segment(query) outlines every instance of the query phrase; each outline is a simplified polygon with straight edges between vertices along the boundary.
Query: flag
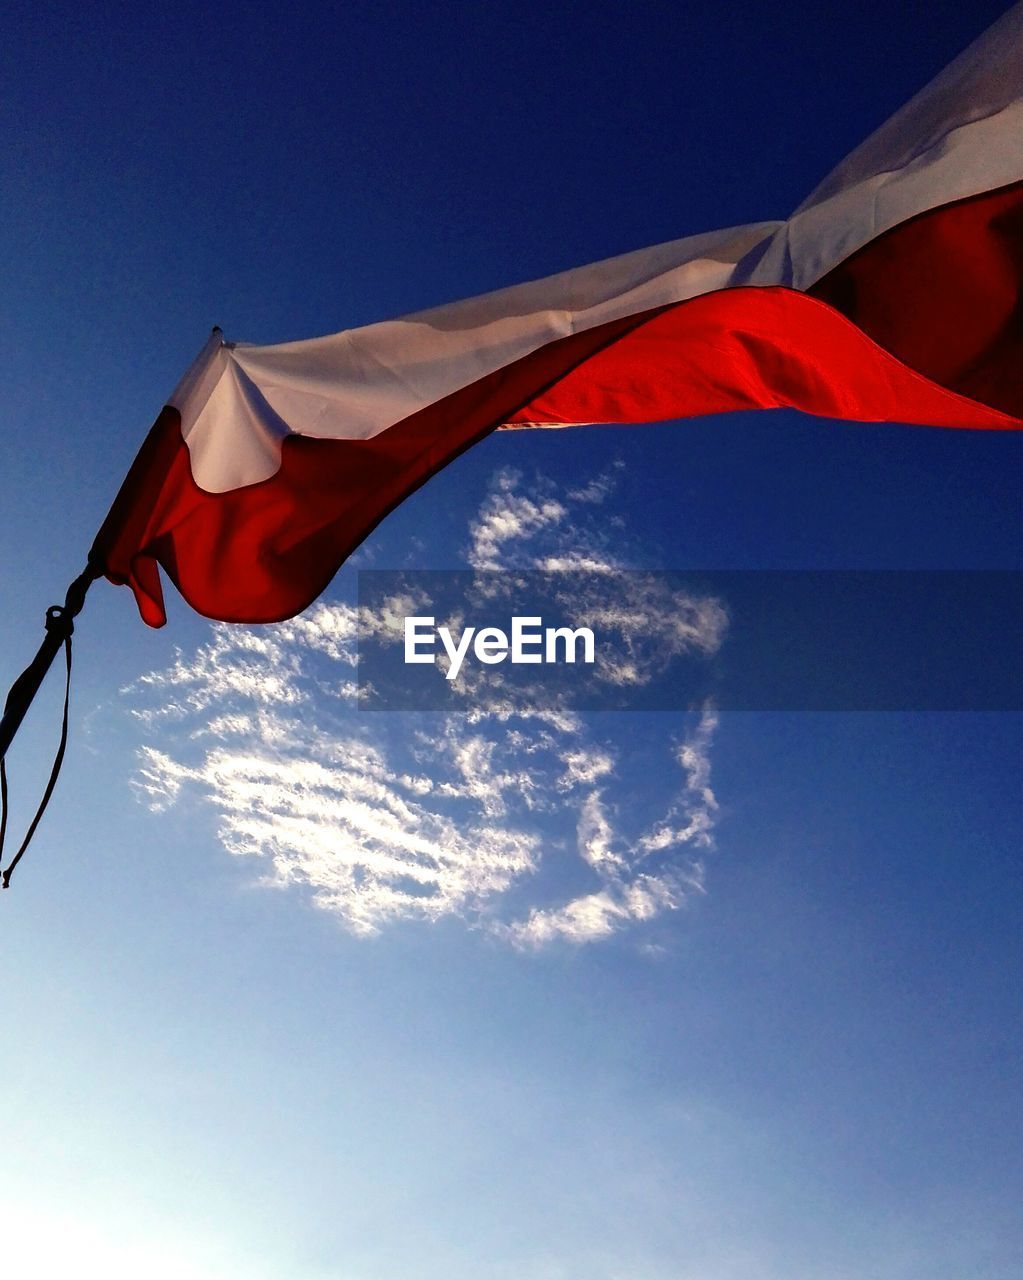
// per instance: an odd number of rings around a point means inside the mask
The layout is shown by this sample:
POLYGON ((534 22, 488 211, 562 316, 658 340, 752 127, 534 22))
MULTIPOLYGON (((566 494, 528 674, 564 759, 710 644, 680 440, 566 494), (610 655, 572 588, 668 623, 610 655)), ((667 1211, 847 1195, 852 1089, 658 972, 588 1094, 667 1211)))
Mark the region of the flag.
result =
POLYGON ((310 340, 268 346, 229 342, 216 330, 153 426, 97 539, 92 560, 114 583, 130 584, 146 623, 165 622, 159 565, 198 612, 225 621, 272 622, 297 614, 320 594, 343 561, 389 511, 452 459, 495 429, 654 421, 740 409, 790 407, 822 417, 1015 430, 1023 426, 1023 333, 1018 306, 1023 258, 1023 6, 1016 6, 834 170, 789 218, 696 235, 402 318, 310 340))

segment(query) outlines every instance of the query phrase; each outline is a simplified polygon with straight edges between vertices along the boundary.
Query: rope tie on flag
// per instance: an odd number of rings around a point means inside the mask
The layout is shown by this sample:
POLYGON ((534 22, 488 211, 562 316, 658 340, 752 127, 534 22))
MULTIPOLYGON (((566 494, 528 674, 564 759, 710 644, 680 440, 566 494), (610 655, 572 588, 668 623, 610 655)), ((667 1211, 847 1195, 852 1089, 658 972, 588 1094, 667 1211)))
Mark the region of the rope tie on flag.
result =
POLYGON ((11 875, 27 849, 46 810, 61 770, 68 740, 70 691, 72 664, 72 639, 75 618, 83 607, 86 593, 92 582, 102 575, 102 568, 90 559, 88 566, 68 588, 64 604, 51 606, 47 609, 45 621, 46 636, 33 660, 11 686, 0 722, 0 864, 2 862, 8 823, 8 785, 5 760, 6 752, 58 651, 64 648, 66 676, 60 739, 47 784, 36 812, 17 851, 8 866, 0 872, 0 884, 5 889, 9 887, 11 875))

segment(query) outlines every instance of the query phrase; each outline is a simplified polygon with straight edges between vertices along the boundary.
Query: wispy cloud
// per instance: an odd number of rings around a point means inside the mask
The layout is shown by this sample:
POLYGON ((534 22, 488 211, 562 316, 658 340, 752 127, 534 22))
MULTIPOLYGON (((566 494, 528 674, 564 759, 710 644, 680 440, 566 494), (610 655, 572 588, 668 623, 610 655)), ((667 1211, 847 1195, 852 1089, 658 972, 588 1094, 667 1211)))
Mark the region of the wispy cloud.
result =
POLYGON ((617 831, 608 814, 601 789, 587 792, 580 807, 577 831, 579 855, 603 882, 601 888, 580 895, 554 908, 531 908, 526 918, 501 926, 501 932, 516 945, 535 949, 558 939, 580 944, 605 938, 628 925, 649 920, 663 911, 679 907, 691 894, 704 892, 705 867, 699 851, 712 848, 712 831, 718 805, 710 785, 709 747, 717 721, 713 711, 706 709, 693 733, 681 745, 677 754, 686 771, 686 783, 663 817, 630 841, 617 831))
POLYGON ((624 567, 628 561, 626 542, 620 520, 595 519, 593 509, 602 505, 615 489, 620 468, 616 463, 583 485, 561 494, 550 480, 537 479, 526 488, 521 471, 507 467, 495 475, 490 491, 470 525, 466 559, 472 568, 483 571, 527 568, 553 570, 596 570, 624 567), (608 537, 609 524, 615 537, 608 537))
MULTIPOLYGON (((321 602, 293 621, 267 628, 214 626, 208 643, 140 681, 129 691, 134 714, 153 739, 142 749, 135 785, 140 798, 156 811, 197 798, 217 813, 221 843, 230 854, 255 860, 263 884, 301 890, 356 935, 372 935, 399 921, 456 916, 520 949, 598 941, 672 910, 704 889, 704 863, 717 814, 708 756, 717 719, 706 709, 673 746, 664 743, 660 798, 639 815, 623 783, 621 747, 613 738, 602 741, 586 717, 557 706, 530 706, 499 688, 464 714, 357 715, 354 700, 356 609, 321 602)), ((568 493, 547 484, 528 487, 517 473, 501 472, 471 525, 467 558, 476 569, 541 566, 552 557, 573 555, 609 566, 600 523, 588 524, 616 481, 613 470, 568 493)), ((616 620, 622 635, 632 636, 630 679, 642 679, 674 644, 715 652, 724 624, 710 605, 657 597, 648 590, 616 620)), ((392 628, 411 602, 401 601, 376 621, 380 630, 392 628)))
POLYGON ((470 526, 471 542, 467 556, 470 566, 480 570, 495 570, 505 567, 508 544, 518 543, 557 528, 567 515, 568 508, 550 493, 534 492, 531 496, 520 491, 520 473, 509 469, 497 475, 492 491, 470 526))

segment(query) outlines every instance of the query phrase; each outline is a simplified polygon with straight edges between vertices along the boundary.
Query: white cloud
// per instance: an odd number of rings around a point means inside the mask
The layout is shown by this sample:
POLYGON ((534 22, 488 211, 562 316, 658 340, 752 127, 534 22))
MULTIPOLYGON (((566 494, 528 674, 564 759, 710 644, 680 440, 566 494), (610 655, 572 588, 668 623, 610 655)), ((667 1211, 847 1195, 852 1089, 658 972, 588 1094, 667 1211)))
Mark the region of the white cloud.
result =
MULTIPOLYGON (((489 695, 461 714, 357 716, 352 694, 357 614, 350 605, 318 603, 298 619, 268 628, 214 626, 208 642, 132 688, 133 711, 155 738, 141 750, 135 785, 140 798, 158 812, 196 796, 216 812, 223 848, 258 865, 262 884, 301 891, 356 935, 371 935, 400 920, 434 920, 453 915, 524 950, 554 942, 595 943, 677 907, 704 887, 703 855, 710 846, 718 807, 710 783, 709 750, 717 719, 707 710, 673 751, 662 750, 667 777, 654 821, 639 819, 620 780, 621 743, 600 740, 584 716, 556 705, 532 705, 492 680, 489 695)), ((583 516, 605 500, 615 479, 612 471, 565 495, 547 485, 525 493, 520 476, 503 471, 471 525, 470 561, 476 568, 533 567, 545 557, 571 554, 607 563, 598 530, 588 530, 583 516)), ((723 634, 724 614, 714 601, 696 601, 639 577, 634 590, 611 617, 596 586, 585 604, 620 636, 632 679, 643 680, 671 652, 715 652, 723 634)), ((370 621, 377 631, 393 634, 412 600, 395 601, 370 621)))
POLYGON ((602 503, 612 492, 615 486, 617 478, 616 473, 624 469, 624 463, 619 460, 612 464, 610 468, 582 486, 568 491, 567 498, 571 503, 602 503))
POLYGON ((517 947, 536 949, 557 939, 575 943, 598 941, 631 924, 649 920, 663 911, 678 908, 691 894, 704 892, 704 862, 687 851, 711 847, 713 824, 719 806, 710 787, 709 749, 718 718, 710 708, 705 709, 694 732, 683 742, 677 755, 686 773, 686 784, 664 817, 630 843, 613 829, 600 791, 589 792, 582 804, 578 829, 579 854, 605 882, 599 891, 585 893, 555 908, 532 908, 526 918, 503 926, 501 932, 517 947), (649 865, 658 854, 655 869, 649 865))
POLYGON ((564 770, 557 784, 560 789, 569 790, 578 785, 591 784, 613 773, 614 758, 609 750, 581 745, 564 751, 562 758, 564 770))
POLYGON ((621 465, 615 464, 586 484, 559 495, 550 481, 535 481, 529 493, 523 491, 523 475, 510 467, 500 471, 470 528, 470 542, 465 555, 471 567, 481 571, 516 568, 603 570, 623 564, 620 535, 616 539, 618 550, 614 551, 606 536, 607 521, 593 522, 592 512, 582 509, 600 506, 613 491, 621 465))
POLYGON ((539 495, 530 496, 519 492, 520 474, 506 469, 496 479, 494 487, 474 521, 470 525, 471 543, 467 557, 471 566, 479 570, 496 570, 505 566, 505 544, 531 537, 560 523, 567 513, 567 508, 554 497, 539 495))

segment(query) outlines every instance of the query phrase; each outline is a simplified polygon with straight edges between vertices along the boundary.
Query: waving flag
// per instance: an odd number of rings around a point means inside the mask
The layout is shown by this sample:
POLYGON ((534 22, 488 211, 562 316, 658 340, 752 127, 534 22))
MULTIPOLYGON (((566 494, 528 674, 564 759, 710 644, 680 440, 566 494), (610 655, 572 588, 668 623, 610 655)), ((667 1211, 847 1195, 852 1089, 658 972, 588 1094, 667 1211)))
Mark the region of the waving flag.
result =
POLYGON ((216 330, 156 421, 97 539, 92 561, 114 582, 130 584, 147 623, 165 622, 159 564, 191 605, 208 617, 230 621, 275 621, 298 613, 322 591, 345 558, 390 509, 458 454, 496 428, 662 420, 739 409, 787 406, 831 418, 1004 429, 1023 427, 1023 340, 1018 304, 1023 255, 1023 6, 1017 6, 832 172, 789 218, 693 236, 452 305, 318 339, 265 346, 228 342, 216 330))

